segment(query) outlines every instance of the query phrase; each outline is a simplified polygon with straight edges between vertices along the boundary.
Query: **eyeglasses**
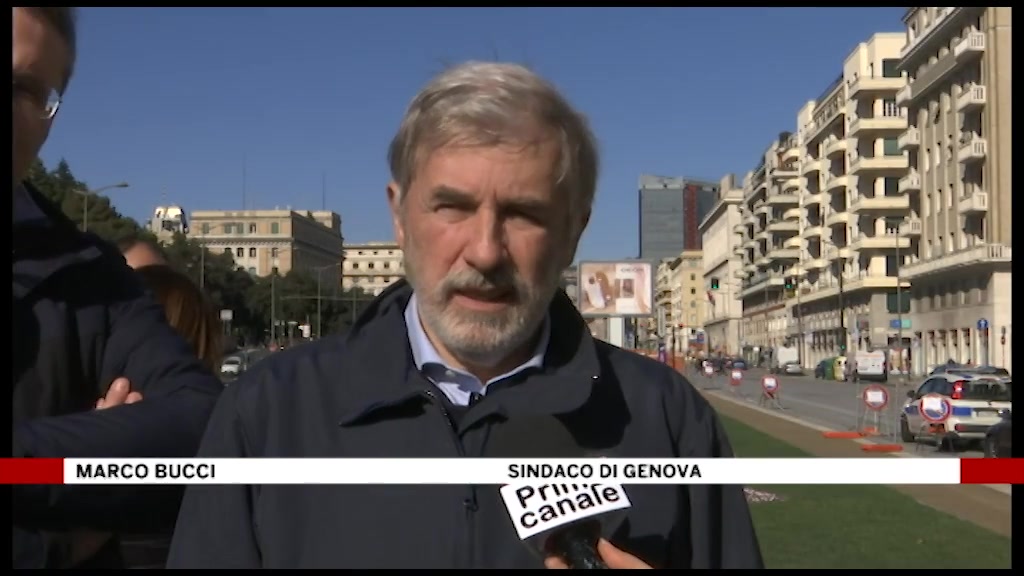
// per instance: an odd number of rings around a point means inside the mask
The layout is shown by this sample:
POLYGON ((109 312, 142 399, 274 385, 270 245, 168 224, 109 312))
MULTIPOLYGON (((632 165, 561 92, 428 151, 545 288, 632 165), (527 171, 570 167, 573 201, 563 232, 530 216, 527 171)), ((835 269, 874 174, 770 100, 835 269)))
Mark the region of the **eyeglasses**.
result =
POLYGON ((14 77, 13 82, 13 97, 23 99, 39 111, 41 120, 50 120, 55 117, 62 102, 62 97, 57 90, 45 87, 31 79, 14 77))

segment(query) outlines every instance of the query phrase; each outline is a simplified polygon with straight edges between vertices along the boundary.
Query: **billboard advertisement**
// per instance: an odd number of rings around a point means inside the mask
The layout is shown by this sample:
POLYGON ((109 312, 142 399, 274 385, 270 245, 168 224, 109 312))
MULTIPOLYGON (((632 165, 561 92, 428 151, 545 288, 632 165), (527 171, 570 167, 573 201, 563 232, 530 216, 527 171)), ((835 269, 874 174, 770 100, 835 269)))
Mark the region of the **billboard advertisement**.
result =
POLYGON ((617 261, 613 262, 579 262, 578 284, 579 288, 578 307, 583 317, 645 317, 651 315, 654 292, 653 265, 646 261, 617 261))

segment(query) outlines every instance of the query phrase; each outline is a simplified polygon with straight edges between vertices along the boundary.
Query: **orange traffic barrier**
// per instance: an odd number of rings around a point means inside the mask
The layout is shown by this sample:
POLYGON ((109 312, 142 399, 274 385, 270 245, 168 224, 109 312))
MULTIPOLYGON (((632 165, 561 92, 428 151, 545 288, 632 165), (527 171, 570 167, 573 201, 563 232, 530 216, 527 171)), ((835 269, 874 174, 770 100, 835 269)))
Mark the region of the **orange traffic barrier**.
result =
POLYGON ((864 435, 860 432, 856 431, 827 431, 822 433, 825 438, 836 439, 853 439, 860 438, 864 435))
POLYGON ((873 452, 890 453, 903 451, 903 446, 898 444, 863 444, 861 450, 867 452, 873 452))
POLYGON ((873 427, 868 427, 861 430, 860 433, 863 436, 874 436, 879 434, 878 429, 873 427))

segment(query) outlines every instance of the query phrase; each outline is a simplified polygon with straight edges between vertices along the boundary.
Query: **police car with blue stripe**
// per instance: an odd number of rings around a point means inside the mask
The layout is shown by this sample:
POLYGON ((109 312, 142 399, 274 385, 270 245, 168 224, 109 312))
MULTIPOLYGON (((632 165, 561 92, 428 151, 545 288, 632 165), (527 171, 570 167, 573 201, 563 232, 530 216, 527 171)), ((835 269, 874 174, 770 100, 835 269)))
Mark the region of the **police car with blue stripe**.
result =
POLYGON ((931 374, 916 390, 908 392, 901 419, 901 434, 903 442, 914 442, 923 437, 935 438, 943 446, 957 451, 983 441, 989 428, 1001 421, 1001 414, 1012 409, 1012 381, 1009 377, 958 370, 931 374), (943 402, 936 402, 937 406, 926 406, 922 414, 922 400, 925 396, 940 397, 943 402))

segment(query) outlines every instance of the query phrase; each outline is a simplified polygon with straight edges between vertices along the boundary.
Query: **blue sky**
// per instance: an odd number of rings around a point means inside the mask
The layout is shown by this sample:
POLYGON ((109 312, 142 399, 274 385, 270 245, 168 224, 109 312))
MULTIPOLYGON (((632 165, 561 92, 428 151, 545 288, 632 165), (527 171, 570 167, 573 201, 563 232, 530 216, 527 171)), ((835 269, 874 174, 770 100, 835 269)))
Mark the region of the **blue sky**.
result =
POLYGON ((446 64, 471 59, 498 59, 526 63, 556 83, 591 119, 603 150, 603 170, 593 216, 578 255, 581 259, 633 257, 637 251, 637 179, 643 173, 717 180, 727 172, 746 173, 779 131, 795 129, 795 112, 839 74, 845 55, 875 32, 902 31, 901 8, 432 9, 235 9, 85 8, 81 15, 79 67, 42 157, 49 165, 64 156, 77 176, 95 187, 126 180, 132 188, 111 192, 116 207, 134 218, 145 218, 161 203, 178 203, 187 210, 243 208, 243 171, 248 208, 320 208, 323 175, 327 177, 326 207, 341 213, 347 241, 387 240, 393 237, 386 209, 386 147, 410 98, 446 64))

